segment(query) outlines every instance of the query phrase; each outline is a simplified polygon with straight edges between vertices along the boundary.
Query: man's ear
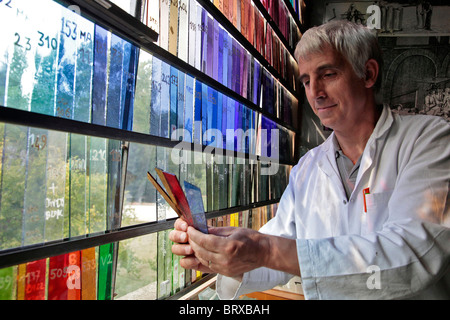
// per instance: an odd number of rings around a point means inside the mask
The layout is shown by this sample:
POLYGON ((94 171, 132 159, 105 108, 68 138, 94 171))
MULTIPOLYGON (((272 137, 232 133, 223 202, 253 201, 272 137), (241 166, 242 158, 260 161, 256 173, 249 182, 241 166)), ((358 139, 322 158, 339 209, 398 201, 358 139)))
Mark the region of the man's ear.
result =
POLYGON ((366 63, 365 68, 366 66, 366 73, 365 84, 366 88, 372 88, 375 84, 377 80, 379 73, 379 66, 378 62, 374 59, 369 59, 366 63))

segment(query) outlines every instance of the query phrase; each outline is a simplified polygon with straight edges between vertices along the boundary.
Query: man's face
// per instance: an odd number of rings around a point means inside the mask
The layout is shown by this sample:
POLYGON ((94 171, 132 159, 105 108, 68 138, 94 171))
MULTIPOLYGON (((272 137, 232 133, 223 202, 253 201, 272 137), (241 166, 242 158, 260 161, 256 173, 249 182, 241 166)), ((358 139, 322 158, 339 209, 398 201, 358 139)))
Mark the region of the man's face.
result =
POLYGON ((300 58, 299 63, 300 79, 305 88, 308 101, 313 111, 319 118, 324 126, 331 128, 337 131, 341 129, 350 129, 359 124, 362 116, 364 118, 364 111, 368 98, 364 80, 357 77, 352 67, 344 57, 336 51, 329 47, 319 53, 311 54, 304 59, 300 58))

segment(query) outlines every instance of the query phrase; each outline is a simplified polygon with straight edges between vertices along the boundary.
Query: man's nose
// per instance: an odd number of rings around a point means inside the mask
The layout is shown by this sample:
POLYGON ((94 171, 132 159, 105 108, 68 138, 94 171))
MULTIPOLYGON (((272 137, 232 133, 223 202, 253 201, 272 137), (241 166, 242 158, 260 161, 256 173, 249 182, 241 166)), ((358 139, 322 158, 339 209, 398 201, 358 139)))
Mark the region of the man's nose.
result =
POLYGON ((310 89, 312 97, 315 101, 319 101, 325 98, 326 96, 325 89, 322 82, 319 80, 310 80, 310 89))

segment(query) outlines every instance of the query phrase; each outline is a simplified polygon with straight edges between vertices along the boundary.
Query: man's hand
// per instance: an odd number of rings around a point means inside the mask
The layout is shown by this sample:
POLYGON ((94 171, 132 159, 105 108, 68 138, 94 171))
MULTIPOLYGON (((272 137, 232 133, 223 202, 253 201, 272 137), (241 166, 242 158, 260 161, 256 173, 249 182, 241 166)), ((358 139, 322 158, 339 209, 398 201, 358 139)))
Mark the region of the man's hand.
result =
POLYGON ((189 226, 188 230, 189 242, 196 257, 201 264, 207 267, 212 271, 223 275, 240 279, 243 273, 254 269, 263 266, 269 249, 267 240, 259 232, 249 229, 232 227, 212 228, 209 229, 209 234, 204 234, 189 226))
POLYGON ((183 219, 177 219, 174 230, 169 235, 170 240, 176 243, 172 247, 172 252, 177 255, 186 256, 179 262, 182 267, 188 269, 195 269, 207 273, 215 272, 223 275, 240 279, 245 272, 261 267, 266 267, 294 274, 300 276, 295 240, 263 234, 250 229, 231 227, 209 228, 209 234, 204 234, 188 225, 183 219))
POLYGON ((208 273, 215 272, 231 277, 240 278, 244 272, 254 269, 260 266, 264 263, 265 251, 259 237, 260 233, 250 229, 230 227, 216 228, 209 228, 209 234, 204 234, 191 227, 182 219, 177 219, 174 226, 176 228, 169 235, 170 240, 176 243, 172 247, 172 252, 177 255, 184 256, 179 263, 184 268, 189 269, 193 269, 208 273))

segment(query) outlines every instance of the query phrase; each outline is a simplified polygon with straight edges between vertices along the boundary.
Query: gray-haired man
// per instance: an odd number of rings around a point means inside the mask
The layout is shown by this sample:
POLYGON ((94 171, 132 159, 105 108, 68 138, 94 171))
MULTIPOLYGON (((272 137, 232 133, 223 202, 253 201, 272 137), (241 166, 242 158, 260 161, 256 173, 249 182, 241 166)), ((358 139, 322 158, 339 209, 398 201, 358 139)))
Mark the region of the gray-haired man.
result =
POLYGON ((300 78, 311 108, 325 126, 334 130, 325 142, 307 153, 291 171, 290 182, 281 199, 276 216, 258 231, 239 228, 212 228, 207 236, 190 227, 183 220, 177 220, 170 238, 176 243, 171 250, 176 254, 186 257, 180 261, 183 267, 219 273, 217 290, 221 298, 236 298, 245 293, 263 290, 285 283, 294 275, 300 275, 305 296, 311 299, 347 299, 450 298, 450 231, 449 227, 450 127, 442 118, 428 116, 403 116, 392 113, 388 107, 377 105, 375 96, 380 84, 381 54, 376 37, 368 28, 345 21, 336 21, 306 31, 297 47, 296 56, 299 63, 300 78), (377 272, 376 283, 371 282, 372 272, 377 272))

